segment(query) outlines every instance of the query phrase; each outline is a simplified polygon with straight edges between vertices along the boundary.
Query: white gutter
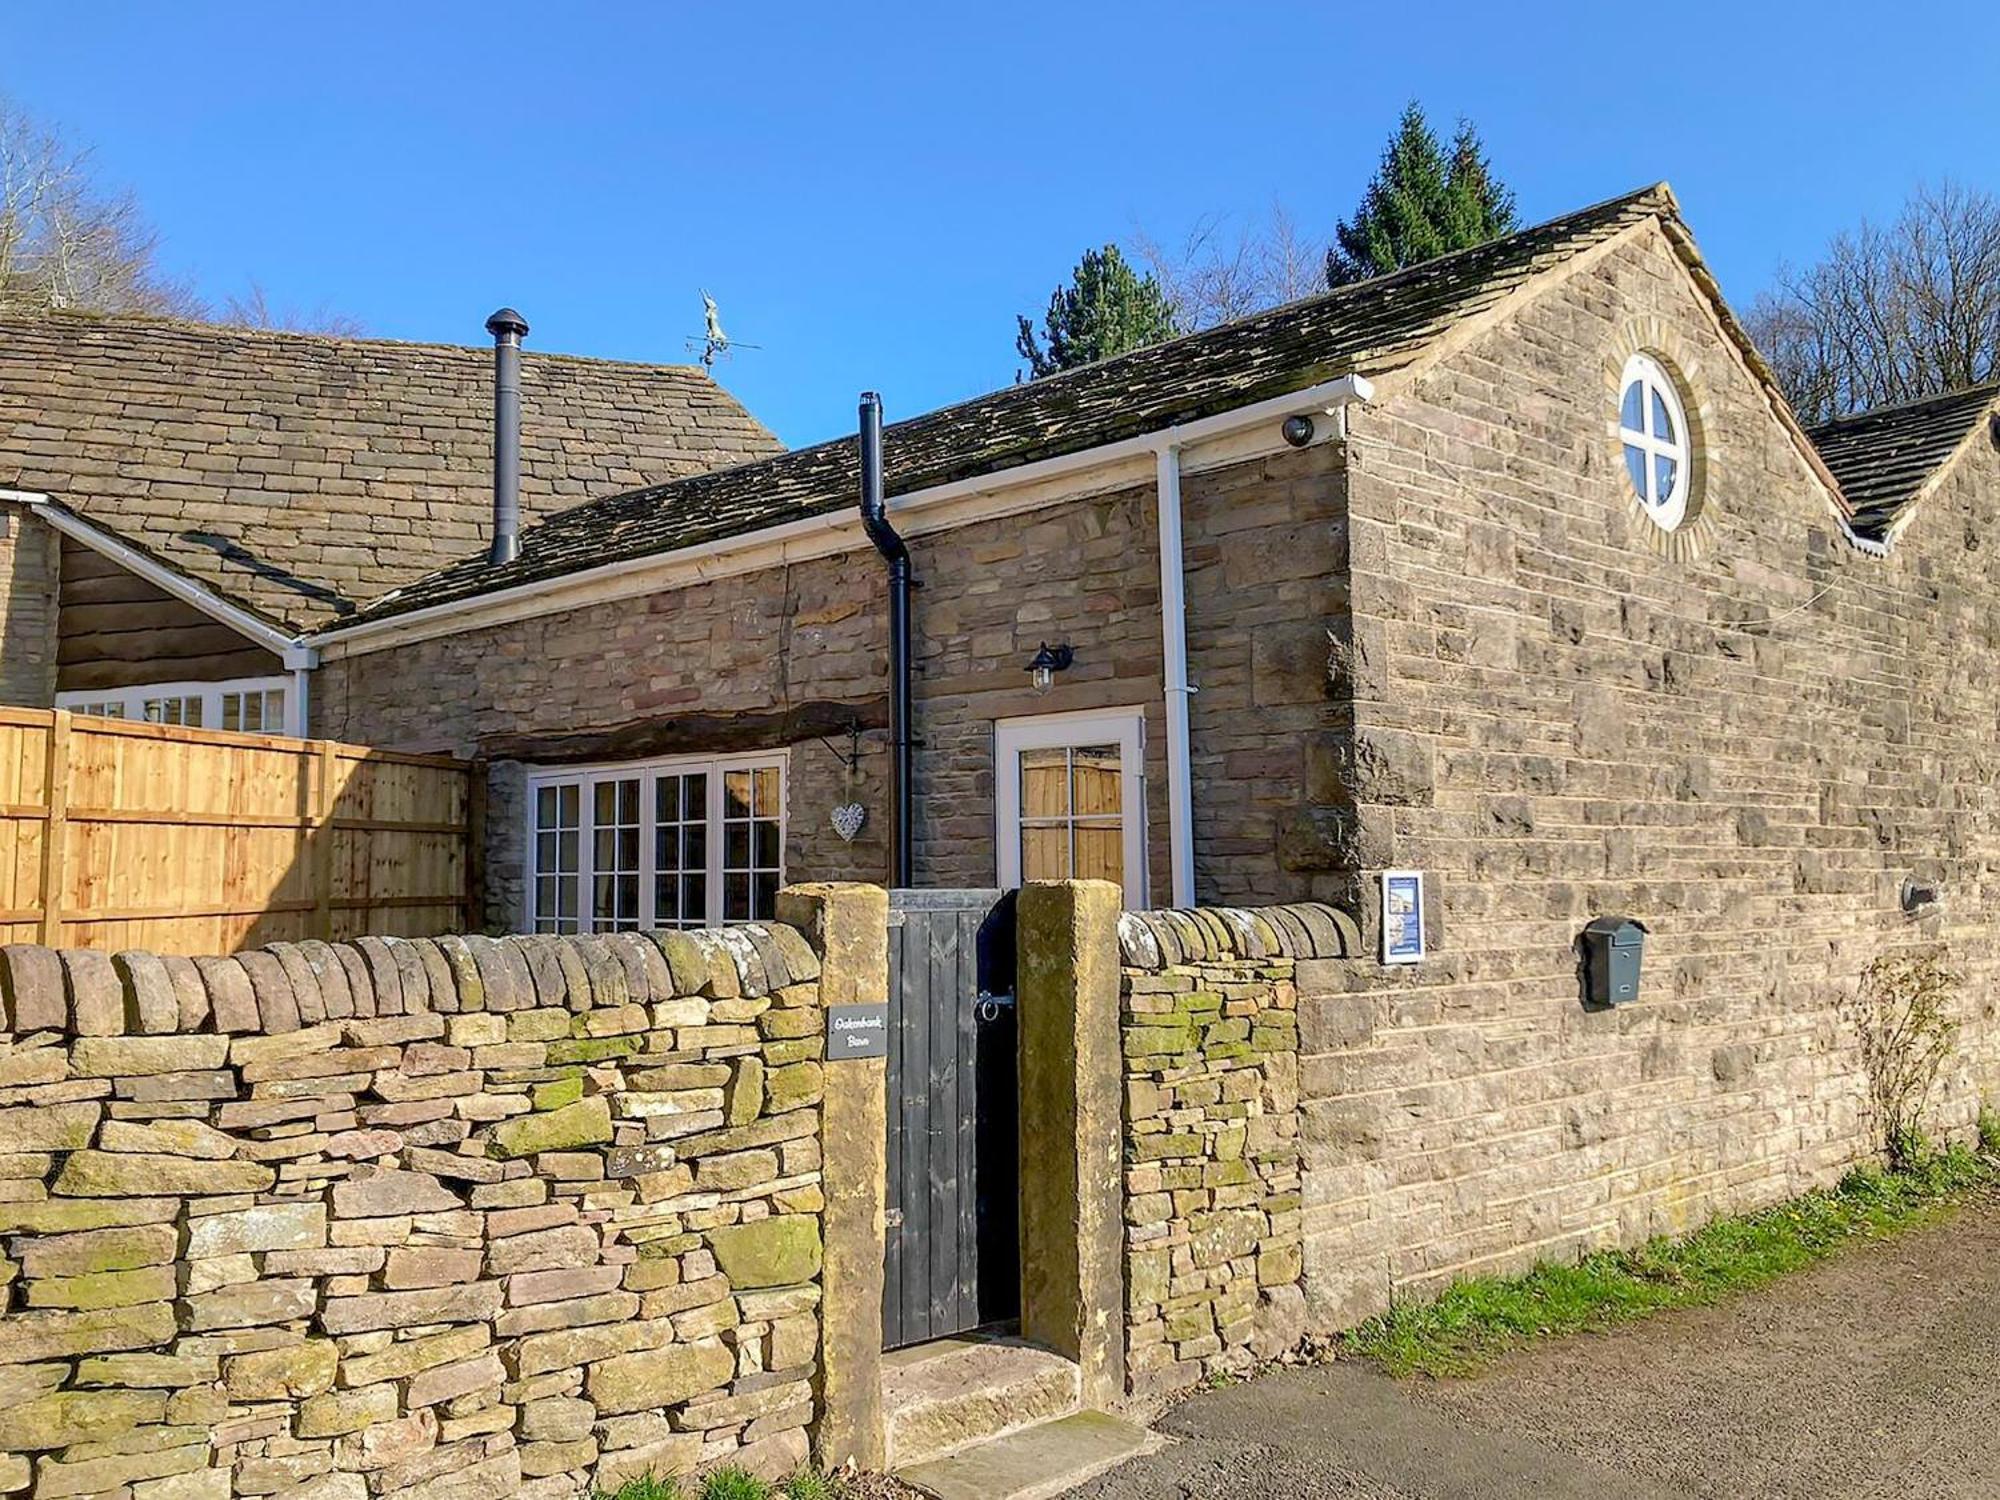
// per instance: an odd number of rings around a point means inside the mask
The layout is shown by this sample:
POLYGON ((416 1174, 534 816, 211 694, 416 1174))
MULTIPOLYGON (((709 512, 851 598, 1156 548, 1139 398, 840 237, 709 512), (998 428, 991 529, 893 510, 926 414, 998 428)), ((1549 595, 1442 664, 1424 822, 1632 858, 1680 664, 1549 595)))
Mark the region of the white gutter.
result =
MULTIPOLYGON (((305 638, 315 648, 374 642, 374 650, 406 640, 419 640, 594 602, 606 586, 625 585, 630 593, 642 592, 649 577, 668 587, 869 546, 851 507, 691 546, 620 561, 421 608, 369 622, 330 629, 305 638)), ((1329 412, 1372 396, 1372 385, 1362 376, 1348 375, 1319 385, 1148 434, 890 497, 886 506, 893 519, 910 518, 912 531, 923 532, 922 513, 956 502, 995 497, 1002 493, 1079 474, 1127 459, 1152 459, 1163 442, 1181 448, 1299 413, 1329 412)))
POLYGON ((274 626, 71 511, 43 493, 0 488, 0 501, 26 505, 58 532, 71 537, 171 595, 279 655, 288 671, 308 670, 317 665, 318 653, 300 637, 274 626))

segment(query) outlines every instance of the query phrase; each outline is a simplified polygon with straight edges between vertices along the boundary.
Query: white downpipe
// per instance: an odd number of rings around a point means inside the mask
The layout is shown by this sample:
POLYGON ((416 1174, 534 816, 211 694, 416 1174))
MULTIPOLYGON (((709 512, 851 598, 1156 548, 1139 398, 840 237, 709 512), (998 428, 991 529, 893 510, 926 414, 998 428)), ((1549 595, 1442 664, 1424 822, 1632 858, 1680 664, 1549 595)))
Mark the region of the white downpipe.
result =
POLYGON ((1160 564, 1165 712, 1167 724, 1167 779, 1172 906, 1190 908, 1195 901, 1191 784, 1191 746, 1189 698, 1195 690, 1188 681, 1182 525, 1180 449, 1177 443, 1163 442, 1156 447, 1156 487, 1160 564))

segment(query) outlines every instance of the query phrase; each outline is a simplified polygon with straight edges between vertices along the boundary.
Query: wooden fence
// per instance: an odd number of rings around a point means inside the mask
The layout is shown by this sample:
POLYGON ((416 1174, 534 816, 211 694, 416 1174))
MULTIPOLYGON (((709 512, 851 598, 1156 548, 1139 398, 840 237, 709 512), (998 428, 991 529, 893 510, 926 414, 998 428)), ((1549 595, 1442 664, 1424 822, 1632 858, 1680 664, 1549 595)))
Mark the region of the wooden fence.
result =
POLYGON ((476 909, 471 852, 480 788, 474 767, 448 758, 379 751, 332 742, 176 728, 46 711, 0 708, 0 941, 213 955, 274 941, 380 934, 427 935, 470 928, 476 909))

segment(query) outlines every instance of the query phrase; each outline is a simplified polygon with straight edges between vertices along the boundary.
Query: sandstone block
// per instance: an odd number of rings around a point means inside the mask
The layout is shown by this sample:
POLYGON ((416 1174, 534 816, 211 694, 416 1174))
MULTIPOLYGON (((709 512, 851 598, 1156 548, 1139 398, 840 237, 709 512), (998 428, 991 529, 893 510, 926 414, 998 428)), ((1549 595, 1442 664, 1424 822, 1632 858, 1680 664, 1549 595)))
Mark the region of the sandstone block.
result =
POLYGON ((215 1031, 226 1034, 258 1031, 261 1025, 254 992, 247 974, 234 957, 197 957, 194 961, 207 993, 215 1031))
POLYGON ((125 1001, 123 984, 108 954, 93 950, 71 949, 60 951, 58 955, 65 981, 70 1029, 79 1038, 120 1036, 125 1030, 125 1001))
POLYGON ((99 1132, 98 1146, 105 1151, 132 1153, 152 1153, 215 1161, 226 1160, 236 1154, 237 1142, 231 1137, 195 1119, 168 1119, 140 1123, 117 1120, 105 1121, 99 1132))
POLYGON ((166 1404, 166 1393, 95 1390, 52 1393, 0 1409, 0 1451, 23 1452, 61 1448, 74 1444, 92 1442, 126 1433, 138 1426, 163 1421, 166 1404))
POLYGON ((461 1199, 428 1173, 396 1170, 379 1172, 367 1178, 353 1178, 335 1185, 333 1192, 333 1211, 338 1218, 384 1217, 410 1213, 452 1211, 465 1207, 461 1199))
POLYGON ((601 1095, 544 1113, 530 1113, 495 1124, 488 1138, 488 1154, 505 1160, 611 1142, 613 1138, 609 1101, 601 1095))
POLYGON ((31 944, 10 944, 0 948, 0 996, 5 999, 0 1014, 6 1029, 18 1035, 44 1030, 65 1032, 69 1021, 62 965, 55 950, 31 944))
POLYGON ((0 1338, 0 1366, 84 1355, 161 1346, 172 1340, 177 1332, 173 1305, 162 1302, 127 1308, 86 1311, 33 1311, 9 1313, 4 1338, 0 1338))
POLYGON ((526 1403, 520 1408, 517 1421, 517 1433, 525 1442, 573 1442, 588 1436, 596 1419, 596 1410, 589 1401, 569 1397, 548 1397, 526 1403))
POLYGON ((320 1312, 320 1324, 327 1333, 340 1334, 427 1324, 488 1321, 499 1312, 504 1288, 497 1282, 482 1282, 469 1285, 419 1290, 371 1293, 350 1297, 329 1298, 320 1312))
POLYGON ((720 1227, 709 1232, 709 1243, 717 1262, 732 1287, 745 1288, 778 1286, 809 1281, 819 1272, 822 1250, 818 1220, 804 1215, 780 1215, 746 1224, 720 1227))
POLYGON ((96 1102, 81 1101, 61 1104, 0 1108, 0 1154, 76 1151, 89 1146, 103 1112, 102 1106, 96 1102))
MULTIPOLYGON (((122 1487, 206 1468, 210 1446, 206 1432, 198 1428, 164 1428, 159 1431, 185 1436, 186 1440, 176 1446, 163 1446, 132 1453, 113 1452, 88 1457, 66 1452, 64 1461, 43 1457, 37 1464, 34 1494, 37 1500, 62 1500, 71 1496, 94 1496, 119 1492, 122 1487)), ((95 1454, 95 1448, 85 1448, 81 1453, 95 1454)))
POLYGON ((327 1239, 327 1213, 324 1203, 307 1202, 295 1204, 266 1204, 234 1212, 205 1216, 191 1221, 188 1231, 188 1257, 199 1258, 262 1251, 323 1248, 327 1239))
POLYGON ((439 1287, 470 1282, 478 1279, 484 1256, 480 1250, 431 1247, 389 1249, 381 1276, 381 1286, 393 1290, 439 1287))
POLYGON ((204 1196, 268 1191, 277 1180, 273 1168, 251 1162, 201 1160, 177 1156, 80 1150, 69 1155, 51 1190, 57 1195, 71 1197, 148 1196, 162 1194, 204 1196))
POLYGON ((595 1472, 596 1484, 602 1492, 615 1494, 624 1484, 651 1476, 663 1478, 691 1473, 702 1457, 702 1434, 689 1432, 675 1434, 641 1446, 601 1454, 595 1472))
POLYGON ((71 1072, 76 1076, 117 1078, 220 1068, 228 1057, 228 1038, 214 1035, 176 1036, 79 1036, 71 1046, 71 1072))
POLYGON ((512 1236, 491 1242, 486 1251, 487 1274, 494 1276, 505 1276, 523 1272, 585 1267, 596 1264, 601 1243, 596 1230, 584 1225, 570 1225, 512 1236))
POLYGON ((303 1279, 262 1280, 182 1299, 183 1320, 189 1332, 252 1327, 287 1322, 311 1316, 318 1301, 314 1281, 303 1279))
POLYGON ((735 1371, 735 1357, 720 1341, 694 1344, 680 1344, 613 1357, 590 1366, 586 1379, 586 1393, 600 1415, 639 1411, 673 1405, 726 1384, 735 1371))
POLYGON ((338 1363, 338 1349, 329 1340, 309 1340, 302 1343, 238 1354, 223 1361, 223 1384, 232 1402, 247 1402, 307 1398, 330 1390, 338 1363))
POLYGON ((435 1366, 467 1358, 489 1346, 492 1333, 482 1324, 393 1343, 375 1354, 348 1354, 337 1375, 342 1388, 355 1388, 403 1378, 435 1366))
POLYGON ((179 1008, 176 990, 165 965, 157 955, 141 950, 129 950, 112 954, 113 968, 123 987, 127 1022, 130 1029, 147 1034, 175 1033, 179 1024, 179 1008))
POLYGON ((466 1360, 433 1367, 410 1378, 404 1386, 403 1403, 409 1409, 432 1406, 477 1392, 497 1388, 504 1380, 505 1374, 498 1356, 488 1352, 466 1360))
POLYGON ((438 1422, 435 1413, 426 1408, 397 1419, 381 1421, 338 1439, 334 1449, 334 1461, 338 1468, 348 1471, 380 1471, 408 1461, 434 1448, 438 1437, 438 1422))
POLYGON ((294 1435, 300 1439, 334 1438, 358 1432, 374 1424, 393 1420, 398 1414, 397 1394, 394 1385, 382 1383, 346 1391, 325 1391, 301 1402, 293 1426, 294 1435))
POLYGON ((29 1307, 87 1309, 125 1307, 144 1302, 170 1302, 177 1293, 177 1278, 173 1267, 163 1265, 124 1270, 101 1271, 74 1276, 44 1278, 28 1282, 26 1302, 29 1307))

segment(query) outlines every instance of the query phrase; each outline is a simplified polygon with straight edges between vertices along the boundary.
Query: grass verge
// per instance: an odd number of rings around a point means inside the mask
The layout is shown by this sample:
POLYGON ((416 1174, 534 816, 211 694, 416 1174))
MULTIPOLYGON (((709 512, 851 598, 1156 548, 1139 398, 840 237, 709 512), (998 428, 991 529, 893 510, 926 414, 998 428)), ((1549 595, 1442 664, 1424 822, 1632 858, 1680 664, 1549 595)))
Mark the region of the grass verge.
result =
POLYGON ((688 1481, 695 1487, 686 1489, 678 1478, 649 1475, 625 1482, 612 1496, 599 1491, 595 1500, 838 1500, 842 1488, 836 1479, 811 1469, 801 1470, 775 1485, 734 1465, 723 1465, 699 1480, 688 1481))
POLYGON ((1952 1147, 1903 1172, 1858 1168, 1837 1185, 1758 1213, 1716 1220, 1682 1240, 1656 1239, 1634 1250, 1597 1252, 1571 1265, 1544 1265, 1516 1278, 1484 1277, 1455 1283, 1436 1302, 1401 1304, 1340 1337, 1341 1352, 1376 1360, 1394 1375, 1460 1376, 1531 1340, 1612 1326, 1667 1308, 1709 1303, 1757 1287, 1823 1258, 1858 1239, 1877 1237, 1927 1221, 1970 1189, 2000 1181, 2000 1162, 1962 1147, 1952 1147))

